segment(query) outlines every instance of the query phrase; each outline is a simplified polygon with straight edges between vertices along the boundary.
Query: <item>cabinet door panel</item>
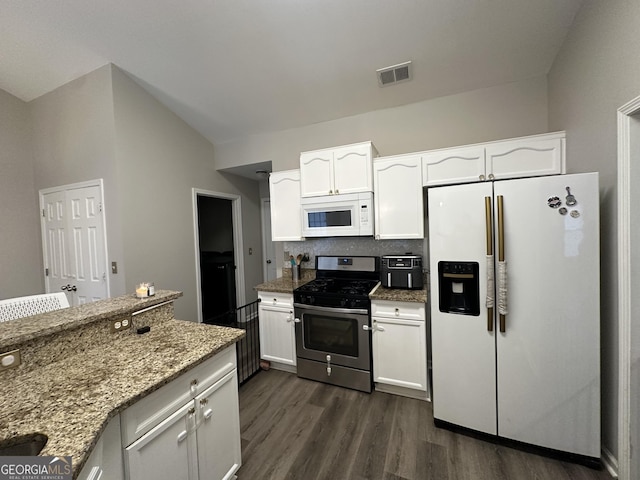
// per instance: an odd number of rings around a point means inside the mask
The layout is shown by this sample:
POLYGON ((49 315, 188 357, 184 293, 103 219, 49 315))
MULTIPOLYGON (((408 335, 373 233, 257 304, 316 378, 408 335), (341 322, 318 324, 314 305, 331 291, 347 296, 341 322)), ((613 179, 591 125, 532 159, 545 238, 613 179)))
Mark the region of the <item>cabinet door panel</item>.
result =
POLYGON ((483 146, 476 146, 472 147, 449 149, 423 154, 423 186, 429 186, 476 182, 480 180, 484 180, 485 170, 485 155, 483 146))
POLYGON ((301 189, 301 196, 306 197, 320 196, 333 194, 334 187, 333 184, 333 155, 331 151, 320 151, 316 152, 303 152, 300 157, 301 189))
POLYGON ((424 321, 399 321, 373 317, 374 330, 373 339, 373 357, 374 381, 381 383, 425 391, 427 390, 426 329, 424 321), (402 352, 401 356, 397 352, 402 352))
POLYGON ((235 370, 196 398, 196 405, 198 409, 198 427, 196 431, 198 450, 198 462, 199 480, 220 480, 231 477, 241 465, 241 451, 237 380, 235 370))
POLYGON ((399 239, 424 238, 424 219, 421 162, 420 156, 394 158, 394 159, 377 160, 374 166, 375 200, 375 233, 377 239, 399 239))
POLYGON ((334 193, 342 194, 373 191, 372 178, 372 149, 371 144, 354 145, 334 150, 334 183, 335 189, 334 193))
POLYGON ((189 413, 189 409, 194 407, 191 401, 139 439, 125 449, 125 467, 128 480, 144 480, 148 479, 161 480, 197 480, 197 472, 193 468, 196 449, 195 436, 190 432, 189 423, 193 421, 193 415, 189 413))
POLYGON ((293 317, 294 319, 293 309, 279 309, 261 305, 259 310, 260 320, 259 324, 260 332, 261 358, 266 360, 273 361, 289 365, 296 365, 295 342, 293 317))
POLYGON ((302 219, 300 197, 300 170, 290 170, 292 171, 275 172, 271 174, 269 179, 270 187, 272 234, 272 241, 281 241, 302 240, 302 219))
POLYGON ((511 142, 502 142, 487 145, 486 152, 487 175, 493 175, 495 179, 526 177, 564 173, 564 140, 560 138, 534 138, 532 139, 522 139, 511 142))

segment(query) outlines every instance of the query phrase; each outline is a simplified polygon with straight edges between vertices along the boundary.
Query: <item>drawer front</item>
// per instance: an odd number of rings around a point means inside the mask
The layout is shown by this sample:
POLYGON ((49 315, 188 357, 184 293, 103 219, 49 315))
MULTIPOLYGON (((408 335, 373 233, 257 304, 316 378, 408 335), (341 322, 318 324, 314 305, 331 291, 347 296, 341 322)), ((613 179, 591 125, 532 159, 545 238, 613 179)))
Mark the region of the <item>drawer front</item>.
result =
POLYGON ((272 292, 260 292, 259 297, 261 301, 260 305, 269 306, 287 308, 293 308, 293 295, 284 293, 272 292))
POLYGON ((410 302, 398 302, 378 300, 373 300, 371 304, 372 317, 395 318, 400 318, 408 320, 424 321, 426 317, 424 303, 410 302))
POLYGON ((129 445, 156 426, 179 408, 212 385, 222 377, 236 368, 236 357, 235 344, 226 349, 188 371, 179 377, 143 398, 121 413, 122 442, 125 447, 129 445))

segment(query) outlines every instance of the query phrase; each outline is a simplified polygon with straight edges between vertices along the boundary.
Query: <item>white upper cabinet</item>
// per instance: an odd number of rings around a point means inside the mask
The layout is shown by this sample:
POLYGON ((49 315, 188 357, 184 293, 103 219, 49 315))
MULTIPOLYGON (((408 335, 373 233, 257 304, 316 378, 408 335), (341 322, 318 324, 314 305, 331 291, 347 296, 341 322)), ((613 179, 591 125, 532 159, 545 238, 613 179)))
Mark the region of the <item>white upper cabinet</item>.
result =
POLYGON ((540 176, 565 173, 565 132, 537 135, 467 146, 436 150, 422 153, 423 186, 431 186, 513 178, 540 176))
POLYGON ((423 185, 427 186, 431 186, 455 183, 467 183, 480 181, 485 179, 485 152, 483 147, 479 146, 468 147, 439 150, 432 152, 425 152, 422 158, 423 178, 423 185))
POLYGON ((415 239, 424 237, 424 222, 421 155, 402 155, 375 159, 373 167, 375 193, 374 197, 375 231, 375 239, 415 239))
POLYGON ((271 219, 272 241, 291 241, 302 240, 302 220, 300 196, 300 170, 290 170, 271 173, 269 179, 271 206, 271 219))
POLYGON ((373 191, 372 172, 372 158, 378 154, 371 141, 356 144, 300 153, 301 197, 308 197, 373 191))
POLYGON ((539 176, 565 173, 565 133, 551 134, 528 137, 486 145, 486 168, 487 176, 496 179, 500 179, 539 176))

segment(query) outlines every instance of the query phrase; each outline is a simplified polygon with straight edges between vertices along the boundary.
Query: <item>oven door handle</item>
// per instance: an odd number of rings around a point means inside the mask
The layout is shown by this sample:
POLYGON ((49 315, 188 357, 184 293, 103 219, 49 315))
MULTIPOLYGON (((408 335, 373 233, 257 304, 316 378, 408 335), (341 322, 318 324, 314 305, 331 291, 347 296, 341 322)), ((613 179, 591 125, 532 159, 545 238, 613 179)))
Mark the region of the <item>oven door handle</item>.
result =
POLYGON ((294 303, 294 307, 297 308, 310 310, 321 311, 327 313, 357 314, 368 315, 368 310, 364 309, 337 308, 331 307, 326 307, 294 303))

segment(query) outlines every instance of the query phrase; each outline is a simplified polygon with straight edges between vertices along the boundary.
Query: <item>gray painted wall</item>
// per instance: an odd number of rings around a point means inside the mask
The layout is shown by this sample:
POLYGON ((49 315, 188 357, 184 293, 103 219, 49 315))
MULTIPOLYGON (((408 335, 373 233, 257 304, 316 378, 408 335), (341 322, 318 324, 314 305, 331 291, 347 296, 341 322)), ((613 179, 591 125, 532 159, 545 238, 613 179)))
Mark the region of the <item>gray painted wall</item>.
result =
MULTIPOLYGON (((197 320, 195 248, 192 201, 192 187, 241 196, 246 290, 247 302, 258 297, 252 287, 262 281, 259 192, 258 182, 216 172, 213 160, 214 147, 116 67, 107 65, 33 101, 28 105, 33 132, 34 167, 32 192, 37 238, 35 246, 22 245, 24 255, 38 258, 38 275, 40 270, 41 244, 37 211, 37 193, 39 189, 99 178, 104 178, 109 261, 118 261, 119 273, 110 277, 112 296, 134 291, 135 283, 154 280, 156 287, 184 291, 184 297, 176 302, 176 317, 189 320, 197 320)), ((39 290, 44 289, 40 278, 39 290)))
POLYGON ((27 104, 6 92, 0 90, 0 223, 0 299, 36 294, 44 292, 38 199, 34 183, 34 165, 30 123, 27 104))
POLYGON ((299 167, 299 155, 302 151, 372 140, 381 155, 385 156, 547 132, 547 86, 545 76, 531 79, 435 99, 399 107, 382 110, 299 128, 248 137, 238 141, 216 145, 216 165, 223 168, 271 160, 274 172, 299 167))
POLYGON ((260 207, 258 182, 215 171, 214 146, 115 66, 112 71, 116 138, 118 191, 122 207, 122 230, 126 271, 126 291, 133 291, 135 284, 144 281, 154 281, 157 288, 165 288, 184 291, 184 297, 175 304, 176 317, 187 320, 197 320, 196 272, 192 198, 192 188, 241 195, 245 270, 245 293, 247 302, 258 297, 252 287, 262 282, 262 263, 260 228, 260 207), (249 247, 253 253, 248 255, 249 247))
POLYGON ((35 162, 35 186, 37 190, 101 178, 104 179, 104 211, 107 229, 107 251, 109 261, 118 261, 119 272, 116 276, 108 272, 110 276, 111 296, 124 294, 125 266, 123 262, 119 200, 116 184, 115 157, 115 136, 111 79, 111 67, 107 65, 36 99, 29 103, 33 133, 33 143, 35 162))
MULTIPOLYGON (((640 21, 640 2, 633 0, 613 0, 607 1, 587 0, 578 14, 549 74, 549 128, 567 130, 567 147, 568 171, 573 172, 599 171, 601 187, 601 243, 602 247, 601 274, 601 313, 603 440, 604 446, 617 457, 618 375, 617 235, 616 180, 617 131, 616 109, 640 94, 640 37, 636 31, 640 21)), ((640 430, 637 420, 634 429, 640 430)))

